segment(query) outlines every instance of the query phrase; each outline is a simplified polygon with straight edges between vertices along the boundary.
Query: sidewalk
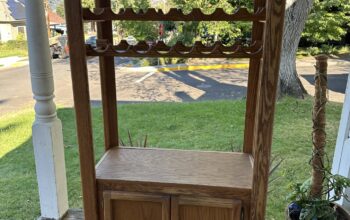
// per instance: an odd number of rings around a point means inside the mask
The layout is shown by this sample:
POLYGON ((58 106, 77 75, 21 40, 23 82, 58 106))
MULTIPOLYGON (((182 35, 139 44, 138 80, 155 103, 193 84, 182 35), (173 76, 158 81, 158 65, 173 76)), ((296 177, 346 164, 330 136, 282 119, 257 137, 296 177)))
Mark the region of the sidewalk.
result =
MULTIPOLYGON (((350 67, 350 58, 345 56, 343 57, 329 57, 328 61, 328 65, 329 67, 334 66, 345 66, 350 67)), ((316 65, 316 61, 314 57, 308 56, 310 57, 297 58, 297 59, 296 63, 297 67, 304 67, 312 65, 312 66, 316 65)))
POLYGON ((24 66, 29 64, 29 62, 28 57, 23 57, 14 56, 10 57, 0 58, 0 70, 16 67, 24 66))
MULTIPOLYGON (((328 60, 328 97, 329 101, 335 102, 342 103, 344 102, 345 94, 342 90, 346 88, 346 83, 348 78, 348 74, 350 74, 350 56, 344 56, 342 57, 330 57, 328 60)), ((297 60, 297 70, 301 81, 305 89, 309 95, 313 96, 315 92, 314 86, 314 82, 315 68, 316 60, 312 57, 305 57, 297 60)))
MULTIPOLYGON (((188 70, 194 70, 203 69, 207 70, 214 69, 230 69, 234 68, 243 69, 247 69, 249 61, 248 59, 236 59, 232 60, 222 59, 192 59, 186 64, 180 64, 160 66, 153 66, 147 67, 133 66, 128 63, 120 64, 117 68, 122 70, 131 71, 143 72, 148 71, 165 71, 188 70)), ((24 66, 29 64, 28 57, 24 57, 12 56, 13 57, 0 58, 0 70, 16 67, 24 66)), ((350 60, 349 56, 344 58, 329 58, 328 63, 329 66, 345 66, 350 67, 350 60)), ((296 60, 297 67, 313 67, 316 61, 314 57, 303 57, 296 60)))

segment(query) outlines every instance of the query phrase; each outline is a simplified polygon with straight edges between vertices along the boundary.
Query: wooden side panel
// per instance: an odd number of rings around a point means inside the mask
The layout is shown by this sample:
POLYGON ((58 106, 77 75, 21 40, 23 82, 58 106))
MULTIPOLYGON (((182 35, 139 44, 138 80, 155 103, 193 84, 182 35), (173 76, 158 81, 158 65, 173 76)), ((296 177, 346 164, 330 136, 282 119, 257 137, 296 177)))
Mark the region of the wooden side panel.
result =
MULTIPOLYGON (((104 125, 105 147, 105 151, 115 146, 119 145, 118 133, 117 110, 116 84, 115 74, 115 70, 114 57, 99 57, 100 66, 101 88, 103 111, 104 125)), ((113 43, 112 21, 105 21, 97 24, 98 34, 98 39, 106 39, 108 43, 113 43)), ((111 0, 95 0, 96 7, 111 7, 111 0)))
POLYGON ((181 206, 179 210, 179 212, 180 220, 233 220, 232 210, 228 208, 210 207, 198 206, 194 206, 188 205, 186 206, 181 206))
POLYGON ((97 201, 97 196, 94 157, 91 115, 88 79, 85 53, 86 55, 85 47, 83 27, 81 5, 81 0, 65 0, 65 11, 67 23, 68 34, 68 38, 70 49, 71 71, 73 86, 74 99, 76 116, 78 139, 79 149, 80 165, 82 184, 83 197, 85 220, 98 220, 97 201))
POLYGON ((203 198, 185 197, 182 196, 178 197, 172 197, 172 208, 171 212, 172 216, 172 220, 240 220, 241 218, 242 203, 238 200, 225 199, 207 198, 203 198))
POLYGON ((158 195, 154 195, 138 193, 116 192, 106 191, 108 192, 104 192, 104 220, 170 220, 170 197, 166 196, 158 195))
POLYGON ((251 220, 260 220, 265 219, 267 194, 269 173, 269 167, 271 150, 273 127, 275 107, 277 87, 279 74, 280 57, 282 45, 285 7, 285 0, 269 0, 267 3, 267 22, 265 28, 265 34, 263 60, 261 78, 259 79, 257 112, 255 126, 256 136, 254 136, 254 142, 253 146, 255 146, 254 152, 253 183, 253 187, 251 199, 251 220))
POLYGON ((112 210, 113 220, 163 220, 162 215, 162 207, 160 203, 152 202, 129 201, 113 201, 112 204, 112 210))
MULTIPOLYGON (((258 96, 257 91, 258 93, 258 81, 259 79, 261 58, 251 58, 250 61, 248 79, 247 95, 246 106, 245 129, 244 136, 244 141, 243 152, 252 154, 254 149, 253 142, 254 137, 256 134, 254 130, 254 126, 256 118, 257 100, 258 96)), ((252 41, 261 41, 263 37, 264 27, 264 23, 259 21, 253 22, 252 37, 252 41)), ((266 0, 254 0, 254 10, 257 11, 266 5, 266 0)))

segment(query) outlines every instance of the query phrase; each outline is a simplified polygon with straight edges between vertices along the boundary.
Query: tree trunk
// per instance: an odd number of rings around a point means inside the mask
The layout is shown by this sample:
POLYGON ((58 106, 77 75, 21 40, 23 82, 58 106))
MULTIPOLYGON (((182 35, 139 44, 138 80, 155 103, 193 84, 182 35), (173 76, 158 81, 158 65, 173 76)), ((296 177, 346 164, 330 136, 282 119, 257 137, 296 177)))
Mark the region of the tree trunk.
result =
POLYGON ((313 4, 313 0, 287 0, 286 10, 285 17, 285 23, 283 39, 283 45, 282 49, 280 71, 279 92, 279 96, 288 95, 300 98, 302 98, 304 93, 306 92, 302 85, 296 70, 296 55, 298 47, 302 32, 304 28, 306 20, 311 9, 313 4))

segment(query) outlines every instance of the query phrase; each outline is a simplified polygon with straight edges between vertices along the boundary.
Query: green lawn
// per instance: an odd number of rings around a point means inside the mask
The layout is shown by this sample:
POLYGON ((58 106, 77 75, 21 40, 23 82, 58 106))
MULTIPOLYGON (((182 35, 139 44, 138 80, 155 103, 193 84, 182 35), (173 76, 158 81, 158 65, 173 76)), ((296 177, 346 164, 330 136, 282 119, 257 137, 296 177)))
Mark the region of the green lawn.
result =
MULTIPOLYGON (((140 104, 123 105, 119 107, 120 132, 123 139, 127 140, 127 130, 130 130, 135 139, 142 139, 143 135, 147 134, 149 143, 153 147, 214 150, 225 151, 238 150, 242 144, 245 101, 215 101, 217 102, 140 104)), ((33 219, 40 215, 31 136, 31 126, 33 119, 33 111, 26 111, 14 115, 6 116, 0 119, 0 219, 33 219)), ((286 203, 285 198, 288 192, 288 185, 293 181, 303 180, 311 172, 308 165, 311 149, 311 121, 312 101, 309 97, 305 100, 297 100, 290 98, 286 98, 278 102, 275 123, 275 133, 273 141, 273 155, 281 155, 285 160, 276 174, 280 177, 270 188, 267 219, 284 219, 283 214, 286 203)), ((60 108, 57 113, 63 123, 66 165, 67 172, 69 200, 70 207, 82 207, 77 146, 75 131, 75 123, 73 110, 60 108)), ((333 152, 341 110, 341 104, 329 103, 327 110, 327 127, 329 152, 333 152)), ((94 135, 96 150, 96 159, 102 155, 103 147, 103 135, 101 110, 97 107, 93 112, 94 135)), ((330 159, 333 153, 329 153, 330 159)))

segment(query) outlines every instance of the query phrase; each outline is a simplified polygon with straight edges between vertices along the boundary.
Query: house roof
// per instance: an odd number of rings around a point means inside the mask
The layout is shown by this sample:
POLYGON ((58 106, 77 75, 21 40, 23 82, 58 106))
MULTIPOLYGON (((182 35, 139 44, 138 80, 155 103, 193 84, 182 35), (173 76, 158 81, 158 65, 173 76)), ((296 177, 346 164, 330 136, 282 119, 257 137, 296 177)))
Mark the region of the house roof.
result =
POLYGON ((25 0, 7 0, 8 9, 9 9, 11 17, 15 20, 24 20, 25 18, 25 0))
POLYGON ((51 25, 56 24, 64 24, 65 22, 65 20, 64 19, 54 12, 50 10, 49 11, 49 15, 48 13, 50 23, 51 25))
MULTIPOLYGON (((4 1, 0 1, 0 15, 2 14, 2 16, 0 16, 0 21, 2 23, 7 22, 11 23, 13 22, 24 21, 26 17, 25 14, 25 0, 6 0, 4 1)), ((64 24, 65 20, 61 17, 51 10, 49 10, 49 16, 50 24, 53 25, 60 24, 64 24)))

